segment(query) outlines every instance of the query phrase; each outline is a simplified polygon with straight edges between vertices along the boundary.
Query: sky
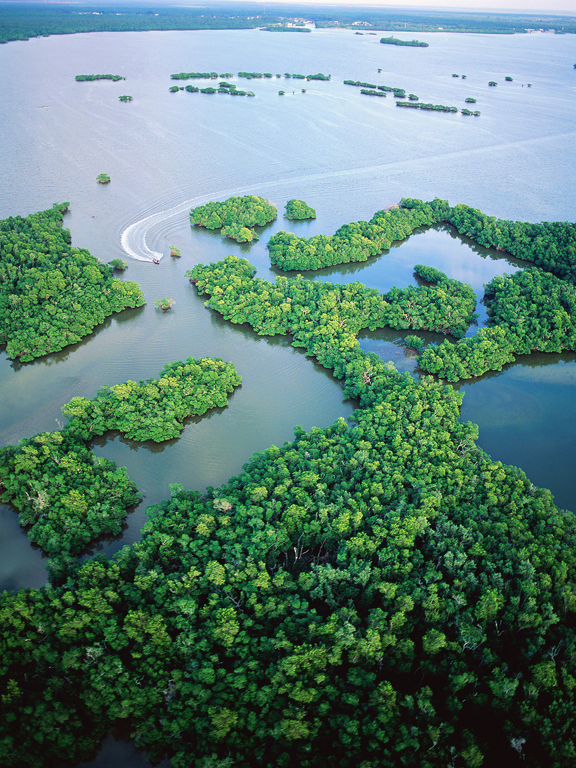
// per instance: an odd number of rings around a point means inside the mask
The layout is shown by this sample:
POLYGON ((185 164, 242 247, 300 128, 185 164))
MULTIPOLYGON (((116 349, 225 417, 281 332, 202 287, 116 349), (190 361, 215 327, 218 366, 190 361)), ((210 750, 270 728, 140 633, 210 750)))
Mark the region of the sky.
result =
POLYGON ((414 10, 469 11, 511 12, 516 13, 526 12, 533 14, 553 15, 557 13, 565 15, 576 15, 576 0, 461 0, 456 6, 453 0, 420 0, 416 3, 399 1, 387 3, 376 0, 332 0, 295 0, 294 5, 301 5, 308 4, 315 5, 361 7, 380 7, 384 9, 395 9, 402 8, 414 10))

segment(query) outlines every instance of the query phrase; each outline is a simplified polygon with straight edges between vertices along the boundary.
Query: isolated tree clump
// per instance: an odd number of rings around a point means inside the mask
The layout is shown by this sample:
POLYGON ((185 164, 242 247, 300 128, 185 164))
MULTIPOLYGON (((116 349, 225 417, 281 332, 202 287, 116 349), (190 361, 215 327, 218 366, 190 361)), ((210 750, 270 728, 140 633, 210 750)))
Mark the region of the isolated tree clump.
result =
POLYGON ((316 219, 316 210, 303 201, 294 199, 290 199, 286 204, 285 209, 285 217, 291 220, 295 220, 316 219))
POLYGON ((192 225, 201 226, 210 229, 221 229, 224 235, 242 242, 247 242, 258 237, 253 227, 264 226, 274 220, 277 215, 277 208, 264 198, 250 195, 241 197, 232 197, 222 202, 213 202, 194 208, 190 211, 190 218, 192 225), (249 233, 241 231, 249 229, 249 233))

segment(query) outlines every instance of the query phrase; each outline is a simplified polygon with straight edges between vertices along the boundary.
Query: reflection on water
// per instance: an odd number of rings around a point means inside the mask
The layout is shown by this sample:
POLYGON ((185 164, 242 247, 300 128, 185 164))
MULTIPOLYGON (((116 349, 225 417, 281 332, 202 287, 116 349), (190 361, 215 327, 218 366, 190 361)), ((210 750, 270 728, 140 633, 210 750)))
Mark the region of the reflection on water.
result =
POLYGON ((519 466, 536 486, 552 487, 556 505, 576 512, 576 474, 574 470, 574 438, 576 431, 576 355, 569 353, 561 355, 541 354, 519 357, 516 363, 508 365, 502 372, 484 375, 481 381, 456 385, 457 389, 465 394, 461 412, 462 420, 475 422, 480 427, 478 444, 483 450, 504 463, 519 466))

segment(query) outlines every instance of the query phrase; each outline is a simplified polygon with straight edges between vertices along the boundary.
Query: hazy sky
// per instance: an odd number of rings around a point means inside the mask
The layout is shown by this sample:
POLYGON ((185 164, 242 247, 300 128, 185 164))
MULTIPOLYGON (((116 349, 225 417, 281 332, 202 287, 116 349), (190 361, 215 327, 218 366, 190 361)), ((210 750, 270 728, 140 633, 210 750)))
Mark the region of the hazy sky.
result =
POLYGON ((454 5, 454 0, 418 0, 418 3, 397 1, 388 3, 380 2, 376 0, 328 0, 324 2, 316 0, 295 0, 295 5, 302 5, 308 2, 314 5, 339 6, 370 6, 386 8, 408 8, 416 10, 420 9, 424 10, 479 11, 519 12, 538 13, 549 15, 556 13, 576 15, 576 0, 462 0, 458 5, 454 5))

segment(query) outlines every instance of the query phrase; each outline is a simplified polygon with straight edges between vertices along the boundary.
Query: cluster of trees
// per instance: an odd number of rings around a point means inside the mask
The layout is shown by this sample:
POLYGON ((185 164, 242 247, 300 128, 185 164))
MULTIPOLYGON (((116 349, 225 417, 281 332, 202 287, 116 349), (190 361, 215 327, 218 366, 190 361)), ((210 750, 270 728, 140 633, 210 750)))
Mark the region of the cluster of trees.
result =
POLYGON ((368 88, 373 89, 378 87, 374 84, 359 81, 345 80, 344 79, 343 83, 359 87, 368 88))
POLYGON ((488 328, 479 330, 478 335, 453 344, 446 342, 440 345, 430 345, 418 356, 418 364, 422 370, 452 381, 479 376, 489 370, 501 371, 504 365, 514 360, 516 355, 534 352, 558 352, 576 350, 576 297, 573 283, 531 267, 510 276, 496 277, 485 286, 484 302, 491 320, 488 328))
POLYGON ((114 279, 112 269, 107 265, 103 265, 85 249, 71 247, 70 231, 62 228, 63 213, 68 209, 68 203, 54 204, 52 209, 35 213, 25 218, 17 216, 0 221, 0 343, 5 344, 8 357, 27 361, 57 351, 80 340, 113 313, 143 305, 145 301, 142 291, 136 283, 114 279))
POLYGON ((367 289, 360 282, 344 286, 322 282, 303 281, 301 277, 293 278, 278 277, 275 284, 253 277, 255 270, 247 261, 231 256, 224 261, 207 266, 199 265, 185 273, 201 294, 207 292, 211 297, 207 304, 233 323, 249 323, 259 335, 292 334, 297 345, 303 346, 324 364, 324 354, 333 354, 338 345, 333 338, 344 334, 349 341, 363 328, 377 329, 387 326, 399 329, 431 330, 460 337, 474 318, 476 298, 471 286, 447 278, 445 274, 433 268, 417 265, 414 272, 430 284, 402 289, 396 287, 381 295, 374 289, 367 289))
POLYGON ((386 93, 377 90, 371 89, 363 89, 365 88, 361 89, 360 93, 365 95, 381 97, 386 97, 386 93))
POLYGON ((76 81, 83 81, 106 80, 110 80, 114 81, 125 80, 126 78, 122 76, 109 74, 98 74, 94 75, 76 75, 75 78, 76 81))
POLYGON ((176 86, 171 86, 169 89, 170 92, 177 92, 180 90, 184 90, 191 93, 195 93, 199 92, 208 94, 223 93, 234 96, 246 96, 253 97, 255 96, 254 92, 250 91, 239 90, 234 84, 227 84, 220 83, 218 89, 210 86, 204 88, 200 88, 190 85, 185 86, 184 88, 176 86))
POLYGON ((287 201, 285 208, 285 217, 291 220, 295 220, 316 219, 316 211, 304 201, 293 199, 287 201))
MULTIPOLYGON (((476 427, 458 422, 461 395, 425 377, 419 383, 359 349, 355 333, 379 319, 383 298, 355 286, 327 286, 302 279, 279 278, 274 285, 253 279, 254 267, 232 257, 219 264, 196 268, 194 280, 216 310, 244 312, 249 323, 262 324, 259 301, 281 310, 271 332, 288 333, 287 315, 295 341, 344 381, 346 393, 360 402, 350 427, 342 419, 326 429, 295 430, 295 440, 254 455, 238 476, 202 495, 172 485, 172 498, 151 509, 142 540, 108 560, 101 556, 71 569, 65 581, 54 580, 50 587, 0 595, 0 678, 2 683, 0 761, 10 767, 87 759, 95 745, 116 724, 124 724, 155 761, 168 752, 174 768, 222 765, 276 767, 285 765, 438 768, 442 766, 527 765, 537 768, 572 764, 576 759, 576 523, 573 515, 556 510, 549 492, 536 489, 520 470, 494 462, 475 446, 476 427), (242 310, 252 280, 257 298, 242 310)), ((430 282, 444 282, 437 270, 420 269, 430 282)))
POLYGON ((385 44, 389 44, 398 46, 421 47, 428 47, 430 44, 416 40, 407 41, 396 38, 392 36, 390 37, 385 37, 380 39, 380 43, 385 44))
POLYGON ((536 223, 505 220, 484 214, 478 209, 462 204, 451 207, 447 201, 437 199, 427 203, 413 199, 402 199, 400 204, 403 209, 427 211, 433 210, 438 220, 453 226, 458 232, 470 238, 485 247, 492 247, 499 251, 505 251, 518 258, 532 262, 564 278, 576 283, 576 224, 568 222, 546 222, 536 223))
POLYGON ((558 276, 532 269, 519 272, 511 277, 497 278, 487 285, 484 301, 491 316, 489 328, 480 329, 475 336, 454 343, 446 341, 428 346, 417 357, 419 367, 424 371, 452 381, 479 376, 490 370, 500 370, 518 355, 535 351, 558 352, 576 349, 576 341, 572 318, 575 314, 573 295, 576 278, 576 225, 565 222, 545 222, 538 224, 500 220, 465 205, 450 206, 448 202, 438 199, 428 202, 403 198, 398 209, 377 212, 371 220, 343 226, 333 236, 317 235, 307 239, 281 230, 268 243, 272 263, 283 270, 312 269, 353 261, 362 261, 389 248, 392 242, 406 237, 417 227, 443 221, 485 247, 494 247, 545 268, 558 276))
POLYGON ((134 98, 130 95, 122 95, 118 97, 120 101, 125 102, 131 102, 133 99, 134 98))
POLYGON ((198 79, 218 79, 218 77, 224 78, 232 76, 231 74, 227 73, 219 75, 217 72, 181 72, 179 73, 171 74, 170 77, 175 80, 198 79))
MULTIPOLYGON (((321 73, 306 75, 302 74, 285 72, 283 76, 286 78, 291 78, 305 80, 321 80, 328 81, 331 79, 331 75, 325 75, 321 73)), ((260 73, 262 72, 238 72, 238 76, 249 79, 261 79, 263 78, 268 79, 273 78, 273 74, 268 72, 260 73)), ((282 74, 276 74, 276 78, 281 78, 282 74)))
POLYGON ((159 379, 149 379, 138 383, 131 381, 99 389, 94 399, 76 397, 63 407, 63 414, 70 419, 64 431, 86 441, 112 430, 118 430, 132 440, 161 442, 178 437, 184 426, 184 420, 190 416, 198 416, 213 408, 226 406, 228 394, 241 384, 241 378, 237 373, 233 364, 217 359, 204 358, 199 360, 189 357, 184 362, 180 361, 167 364, 159 374, 159 379))
MULTIPOLYGON (((299 19, 269 15, 247 15, 240 9, 213 7, 174 7, 163 6, 141 9, 102 7, 97 14, 66 5, 10 4, 0 8, 0 43, 56 34, 70 34, 83 32, 206 29, 250 29, 260 27, 271 28, 275 31, 310 31, 305 26, 286 27, 287 22, 299 24, 299 19)), ((348 27, 357 30, 355 23, 362 20, 366 30, 423 32, 438 31, 505 34, 524 33, 535 24, 531 15, 489 13, 481 14, 428 11, 424 13, 376 9, 340 8, 306 7, 306 18, 313 21, 316 27, 348 27)), ((548 16, 548 23, 562 33, 576 32, 574 17, 548 16)))
POLYGON ((253 228, 257 226, 263 226, 275 219, 277 215, 277 209, 269 201, 257 196, 248 195, 241 197, 232 197, 223 202, 210 202, 204 205, 193 208, 190 212, 190 218, 192 225, 202 226, 208 229, 221 229, 223 235, 241 242, 248 242, 259 238, 253 228))
POLYGON ((353 86, 371 89, 377 89, 381 91, 388 92, 393 92, 395 96, 405 96, 405 90, 401 88, 388 86, 384 85, 377 85, 369 83, 359 81, 347 80, 343 80, 344 84, 354 85, 353 86))
POLYGON ((438 214, 432 206, 423 205, 419 208, 393 208, 387 211, 378 211, 369 222, 362 221, 345 225, 339 228, 333 236, 316 235, 309 238, 299 237, 292 233, 281 231, 272 236, 268 243, 271 263, 283 270, 310 270, 343 263, 366 261, 369 257, 374 256, 389 248, 394 241, 404 239, 419 226, 435 224, 438 219, 438 214))
POLYGON ((424 110, 429 110, 447 112, 458 112, 457 107, 442 105, 435 105, 431 103, 414 103, 414 101, 408 101, 406 102, 396 102, 396 106, 402 107, 417 108, 424 110))
POLYGON ((361 261, 388 248, 393 240, 399 240, 409 235, 416 227, 441 222, 451 225, 460 233, 486 247, 492 247, 499 251, 505 251, 518 258, 532 262, 564 278, 576 283, 576 225, 569 222, 548 222, 536 223, 502 220, 463 204, 452 206, 446 201, 437 199, 427 202, 416 199, 401 199, 399 208, 377 212, 369 222, 359 222, 343 226, 332 236, 319 235, 307 239, 297 237, 291 233, 279 232, 270 239, 268 245, 272 262, 282 269, 314 269, 352 261, 361 261))
POLYGON ((12 503, 19 512, 20 523, 27 528, 30 541, 44 550, 50 559, 49 569, 54 577, 61 577, 90 543, 100 536, 120 534, 129 507, 140 501, 140 495, 124 469, 105 459, 97 457, 86 445, 88 441, 111 430, 117 430, 133 440, 160 442, 178 437, 188 416, 204 414, 207 410, 227 405, 227 395, 242 383, 233 365, 219 360, 190 358, 165 365, 158 378, 137 383, 132 381, 101 388, 94 399, 76 397, 61 409, 69 421, 61 431, 37 435, 18 444, 0 449, 0 501, 12 503))
POLYGON ((262 26, 261 31, 280 32, 299 32, 310 33, 312 30, 309 28, 303 26, 299 26, 289 27, 284 24, 277 24, 269 26, 263 27, 262 26))
POLYGON ((188 30, 221 29, 254 29, 266 24, 271 24, 281 21, 277 15, 250 16, 240 9, 235 11, 229 8, 174 8, 163 6, 130 9, 124 8, 119 12, 117 7, 102 7, 96 15, 90 10, 70 7, 56 4, 50 8, 35 4, 10 8, 0 8, 0 43, 51 35, 111 31, 188 30))
POLYGON ((51 433, 43 433, 21 441, 17 446, 8 446, 0 449, 0 500, 5 503, 9 502, 18 510, 21 525, 26 527, 29 540, 41 548, 50 558, 49 568, 53 574, 61 575, 75 558, 101 535, 119 535, 129 507, 139 502, 141 496, 123 468, 117 468, 114 462, 98 457, 74 434, 64 430, 51 433))
POLYGON ((481 112, 477 110, 473 111, 463 108, 460 112, 465 115, 469 115, 480 116, 481 112))

